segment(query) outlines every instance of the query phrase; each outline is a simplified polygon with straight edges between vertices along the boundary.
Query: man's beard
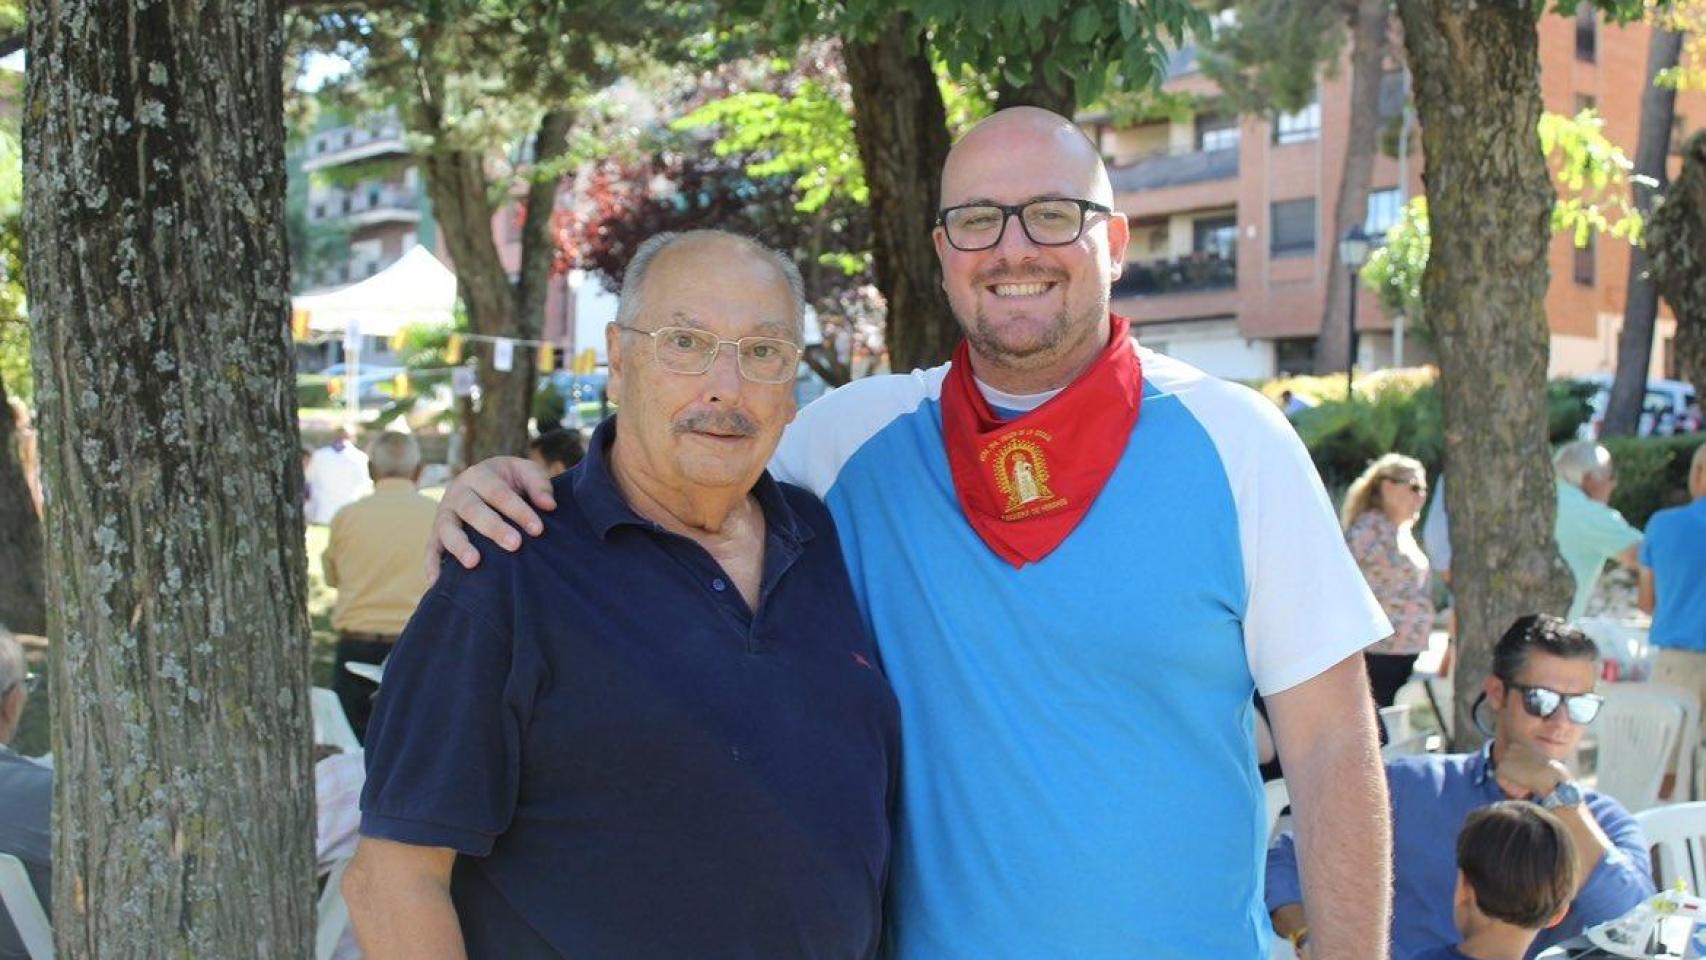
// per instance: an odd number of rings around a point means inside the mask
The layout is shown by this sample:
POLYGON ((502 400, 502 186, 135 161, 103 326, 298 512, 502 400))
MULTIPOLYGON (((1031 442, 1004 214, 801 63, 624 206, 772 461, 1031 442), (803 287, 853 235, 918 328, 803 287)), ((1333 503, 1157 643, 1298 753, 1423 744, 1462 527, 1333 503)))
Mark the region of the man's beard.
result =
POLYGON ((1064 306, 1054 314, 1049 323, 1034 335, 1030 342, 1016 347, 1005 342, 990 320, 981 303, 976 308, 972 323, 964 330, 969 345, 982 359, 999 366, 1021 368, 1032 366, 1035 359, 1055 357, 1068 344, 1094 335, 1099 321, 1107 312, 1107 300, 1097 297, 1076 320, 1064 306))

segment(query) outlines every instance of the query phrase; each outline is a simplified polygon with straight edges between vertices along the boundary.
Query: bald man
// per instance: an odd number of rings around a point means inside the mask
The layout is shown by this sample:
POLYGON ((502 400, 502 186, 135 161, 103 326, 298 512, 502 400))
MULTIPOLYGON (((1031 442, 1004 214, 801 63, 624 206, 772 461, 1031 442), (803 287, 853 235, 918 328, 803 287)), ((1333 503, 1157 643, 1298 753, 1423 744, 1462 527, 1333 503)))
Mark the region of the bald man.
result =
MULTIPOLYGON (((1036 108, 1014 108, 985 119, 952 149, 933 235, 950 303, 966 337, 950 365, 856 381, 807 407, 785 434, 770 469, 822 496, 838 526, 854 589, 902 706, 903 771, 885 950, 899 960, 1082 958, 1267 958, 1272 932, 1262 904, 1260 872, 1267 832, 1253 739, 1252 688, 1265 696, 1297 817, 1307 902, 1332 905, 1294 935, 1316 960, 1385 958, 1389 880, 1387 804, 1359 651, 1392 631, 1346 549, 1315 469, 1283 415, 1258 394, 1134 345, 1128 321, 1109 312, 1110 284, 1122 269, 1129 235, 1098 152, 1069 120, 1036 108)), ((553 507, 542 471, 505 459, 463 473, 440 507, 438 542, 466 564, 477 563, 459 519, 514 550, 522 540, 493 509, 533 532, 540 521, 516 491, 553 507)))

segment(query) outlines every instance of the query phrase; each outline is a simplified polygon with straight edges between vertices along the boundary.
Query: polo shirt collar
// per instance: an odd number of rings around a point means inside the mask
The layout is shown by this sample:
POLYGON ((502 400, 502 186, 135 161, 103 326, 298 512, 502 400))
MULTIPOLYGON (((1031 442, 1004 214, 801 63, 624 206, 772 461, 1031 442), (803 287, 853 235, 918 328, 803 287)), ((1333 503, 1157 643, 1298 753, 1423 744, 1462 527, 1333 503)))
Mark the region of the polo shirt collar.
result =
MULTIPOLYGON (((608 539, 609 532, 618 526, 631 525, 654 530, 658 525, 636 513, 624 499, 610 470, 610 449, 616 434, 617 415, 612 415, 599 424, 594 431, 585 458, 574 469, 572 484, 576 502, 590 526, 601 539, 608 539)), ((815 535, 809 524, 788 505, 779 485, 767 470, 760 475, 752 491, 765 515, 768 533, 797 548, 815 535)))
POLYGON ((1492 758, 1493 740, 1489 740, 1468 760, 1467 769, 1471 782, 1478 786, 1484 785, 1490 782, 1496 787, 1496 780, 1492 775, 1494 771, 1494 764, 1492 758))
POLYGON ((410 479, 398 477, 384 477, 375 482, 374 487, 375 492, 414 493, 417 489, 415 483, 410 479))

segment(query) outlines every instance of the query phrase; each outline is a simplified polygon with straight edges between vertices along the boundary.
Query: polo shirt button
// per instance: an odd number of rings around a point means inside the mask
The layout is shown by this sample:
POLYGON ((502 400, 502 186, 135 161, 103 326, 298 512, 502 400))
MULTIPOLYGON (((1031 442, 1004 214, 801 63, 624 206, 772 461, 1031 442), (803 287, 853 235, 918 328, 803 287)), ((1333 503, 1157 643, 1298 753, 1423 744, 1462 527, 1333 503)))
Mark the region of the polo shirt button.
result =
POLYGON ((711 587, 716 591, 721 592, 726 590, 727 584, 725 580, 721 578, 716 578, 711 581, 711 587))
POLYGON ((737 762, 740 762, 744 760, 743 751, 738 747, 731 747, 730 750, 732 758, 737 762))

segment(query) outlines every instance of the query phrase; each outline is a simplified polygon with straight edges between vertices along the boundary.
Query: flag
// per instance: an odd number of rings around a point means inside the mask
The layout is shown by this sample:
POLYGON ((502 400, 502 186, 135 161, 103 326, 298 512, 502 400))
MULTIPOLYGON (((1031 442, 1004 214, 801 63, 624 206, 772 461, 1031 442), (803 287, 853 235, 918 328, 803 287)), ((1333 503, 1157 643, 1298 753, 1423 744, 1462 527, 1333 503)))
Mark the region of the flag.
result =
POLYGON ((462 359, 463 337, 458 334, 452 334, 449 338, 445 353, 446 363, 452 365, 459 364, 462 359))
POLYGON ((508 338, 497 338, 494 343, 493 354, 493 368, 500 372, 510 372, 513 368, 515 341, 508 338))
POLYGON ((309 336, 310 311, 303 309, 293 309, 291 315, 291 325, 292 337, 295 342, 305 342, 309 336))
POLYGON ((540 346, 538 350, 538 372, 543 374, 552 372, 555 368, 555 352, 553 346, 547 343, 540 346))

